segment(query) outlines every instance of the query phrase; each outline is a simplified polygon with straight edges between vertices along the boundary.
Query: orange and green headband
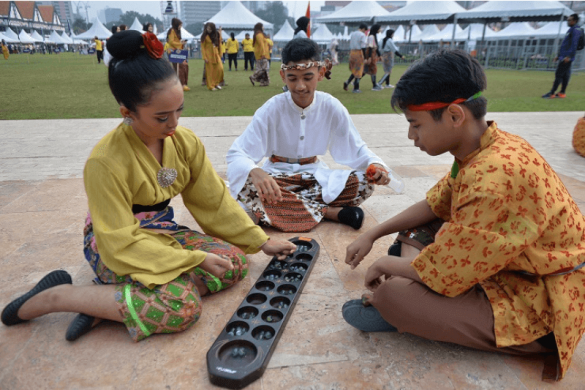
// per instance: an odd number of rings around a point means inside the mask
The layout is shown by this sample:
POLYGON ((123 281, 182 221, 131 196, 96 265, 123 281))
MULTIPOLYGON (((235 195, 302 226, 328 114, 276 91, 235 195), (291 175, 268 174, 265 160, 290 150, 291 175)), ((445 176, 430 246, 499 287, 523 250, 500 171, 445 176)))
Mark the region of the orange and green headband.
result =
POLYGON ((446 107, 452 104, 457 104, 474 100, 481 96, 481 90, 475 94, 467 99, 463 98, 459 98, 450 103, 440 102, 431 102, 418 105, 408 105, 407 108, 410 111, 430 111, 446 107))

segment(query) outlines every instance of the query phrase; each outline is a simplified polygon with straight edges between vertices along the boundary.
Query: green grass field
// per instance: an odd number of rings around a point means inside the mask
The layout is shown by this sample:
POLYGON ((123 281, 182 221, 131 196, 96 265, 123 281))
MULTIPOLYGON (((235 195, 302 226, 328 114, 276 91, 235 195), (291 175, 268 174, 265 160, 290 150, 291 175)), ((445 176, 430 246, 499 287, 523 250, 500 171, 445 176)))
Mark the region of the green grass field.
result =
MULTIPOLYGON (((0 119, 110 118, 120 116, 117 105, 109 90, 107 79, 107 68, 102 64, 98 65, 94 56, 80 56, 76 54, 66 53, 58 55, 11 55, 8 61, 0 60, 0 75, 2 92, 0 99, 0 119)), ((579 111, 585 108, 585 76, 583 72, 573 74, 566 99, 544 100, 540 96, 551 88, 554 77, 554 72, 487 70, 488 88, 484 95, 489 101, 488 111, 498 112, 565 111, 579 111)), ((239 61, 240 71, 228 72, 226 63, 225 80, 229 85, 221 91, 211 92, 201 85, 203 61, 191 59, 189 80, 190 92, 185 93, 185 105, 184 116, 249 116, 269 98, 281 92, 283 84, 278 72, 280 62, 273 62, 271 72, 271 85, 267 87, 253 87, 248 79, 251 72, 243 71, 243 61, 239 61)), ((320 90, 330 93, 339 99, 352 114, 392 113, 389 102, 393 90, 371 91, 371 82, 368 75, 361 82, 362 94, 356 95, 342 90, 342 82, 350 75, 346 63, 333 68, 332 80, 325 80, 318 85, 320 90)), ((393 71, 391 83, 395 83, 405 70, 406 66, 396 66, 393 71)), ((381 64, 378 68, 378 77, 382 76, 383 72, 381 64)))

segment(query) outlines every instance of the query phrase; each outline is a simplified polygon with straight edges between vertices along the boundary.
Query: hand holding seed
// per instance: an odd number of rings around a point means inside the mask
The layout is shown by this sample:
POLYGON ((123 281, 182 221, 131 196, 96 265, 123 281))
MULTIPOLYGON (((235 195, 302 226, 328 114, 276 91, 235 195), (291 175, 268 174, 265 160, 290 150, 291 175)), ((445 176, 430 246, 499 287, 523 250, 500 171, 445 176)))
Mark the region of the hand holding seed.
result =
POLYGON ((362 234, 351 244, 347 247, 346 254, 345 263, 351 266, 352 270, 356 268, 367 254, 371 251, 373 244, 373 240, 369 239, 366 235, 362 234))
POLYGON ((207 253, 205 260, 198 266, 203 270, 212 274, 216 276, 221 276, 226 272, 235 269, 231 261, 222 258, 212 253, 207 253))
POLYGON ((280 260, 284 260, 289 255, 293 254, 296 249, 296 245, 289 241, 281 240, 275 240, 269 239, 266 243, 261 246, 261 250, 266 254, 270 256, 276 256, 280 260))

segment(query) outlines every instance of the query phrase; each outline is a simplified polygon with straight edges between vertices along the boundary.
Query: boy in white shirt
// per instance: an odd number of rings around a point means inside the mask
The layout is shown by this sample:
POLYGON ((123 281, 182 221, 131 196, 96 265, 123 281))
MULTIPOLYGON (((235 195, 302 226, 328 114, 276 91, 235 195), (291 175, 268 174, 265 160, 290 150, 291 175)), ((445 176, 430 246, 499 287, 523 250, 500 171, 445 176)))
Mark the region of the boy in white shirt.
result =
POLYGON ((227 154, 228 169, 227 173, 231 193, 247 210, 253 219, 286 232, 305 232, 310 230, 324 218, 341 222, 358 230, 362 225, 364 214, 359 207, 373 192, 373 184, 389 184, 388 168, 381 159, 372 152, 361 138, 351 119, 347 110, 337 99, 327 93, 316 91, 317 83, 323 79, 326 70, 321 60, 320 50, 317 44, 309 39, 300 38, 290 41, 282 51, 281 77, 290 91, 274 96, 257 110, 250 124, 241 136, 236 139, 227 154), (348 166, 351 170, 330 169, 317 157, 329 151, 336 162, 348 166), (257 165, 264 157, 268 158, 261 168, 257 165))

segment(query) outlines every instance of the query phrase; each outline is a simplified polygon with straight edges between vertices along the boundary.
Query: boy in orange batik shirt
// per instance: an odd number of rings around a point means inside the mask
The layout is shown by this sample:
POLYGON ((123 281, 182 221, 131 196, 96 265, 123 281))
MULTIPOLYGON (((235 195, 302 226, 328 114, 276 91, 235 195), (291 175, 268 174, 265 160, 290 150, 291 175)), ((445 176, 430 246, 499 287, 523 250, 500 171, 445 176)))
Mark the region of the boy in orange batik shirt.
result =
POLYGON ((394 331, 410 333, 427 339, 450 342, 478 349, 515 354, 546 354, 543 380, 560 380, 571 364, 571 358, 584 331, 585 261, 585 220, 560 179, 540 154, 522 138, 500 130, 495 122, 485 121, 487 101, 480 93, 486 88, 486 78, 480 64, 463 51, 438 51, 412 66, 401 78, 392 97, 391 105, 403 111, 409 124, 408 136, 420 149, 433 156, 449 152, 456 157, 452 170, 427 193, 426 199, 360 236, 347 248, 346 262, 355 268, 370 251, 375 240, 386 235, 399 232, 397 240, 390 248, 389 255, 376 260, 367 270, 365 284, 374 294, 345 303, 342 316, 353 326, 364 331, 394 331))

